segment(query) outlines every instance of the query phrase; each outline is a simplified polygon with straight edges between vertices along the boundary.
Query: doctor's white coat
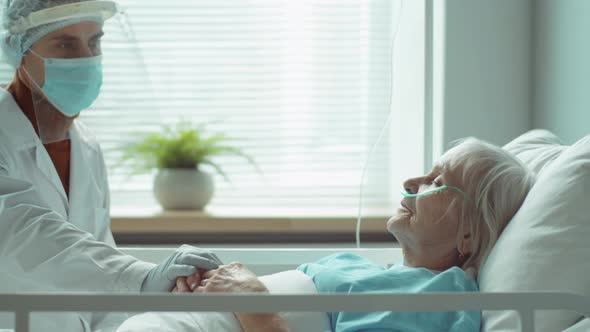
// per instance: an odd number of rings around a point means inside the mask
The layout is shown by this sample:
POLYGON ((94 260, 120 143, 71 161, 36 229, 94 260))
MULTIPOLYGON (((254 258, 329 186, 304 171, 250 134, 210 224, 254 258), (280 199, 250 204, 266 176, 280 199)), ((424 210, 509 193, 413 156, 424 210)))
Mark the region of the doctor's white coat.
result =
MULTIPOLYGON (((144 278, 154 265, 140 261, 117 250, 110 231, 109 196, 106 170, 100 147, 85 127, 76 121, 70 130, 71 147, 70 186, 69 201, 51 160, 29 121, 9 93, 0 88, 0 292, 7 293, 34 291, 64 291, 127 292, 138 293, 144 278)), ((73 313, 50 317, 34 313, 31 325, 33 330, 46 331, 78 331, 91 330, 90 315, 73 313)), ((94 315, 92 319, 93 323, 101 315, 94 315)), ((0 330, 3 323, 0 318, 0 330)))

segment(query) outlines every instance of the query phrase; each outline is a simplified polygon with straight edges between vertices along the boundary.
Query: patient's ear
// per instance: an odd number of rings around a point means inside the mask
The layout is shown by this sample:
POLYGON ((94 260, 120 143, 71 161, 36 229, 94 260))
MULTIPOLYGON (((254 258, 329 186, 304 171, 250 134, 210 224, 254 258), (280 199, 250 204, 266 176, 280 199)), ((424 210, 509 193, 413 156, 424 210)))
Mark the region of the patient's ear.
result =
POLYGON ((466 234, 461 241, 458 246, 458 251, 466 257, 468 257, 471 253, 471 236, 470 234, 466 234))

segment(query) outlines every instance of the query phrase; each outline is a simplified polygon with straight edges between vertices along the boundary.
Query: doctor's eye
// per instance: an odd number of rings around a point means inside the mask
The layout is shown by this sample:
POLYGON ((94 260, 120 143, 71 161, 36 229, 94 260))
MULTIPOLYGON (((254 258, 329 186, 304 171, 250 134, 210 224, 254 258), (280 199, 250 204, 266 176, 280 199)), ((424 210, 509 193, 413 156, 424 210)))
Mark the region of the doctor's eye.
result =
POLYGON ((70 49, 74 48, 74 43, 68 42, 61 42, 63 43, 59 43, 58 46, 61 49, 70 49))
POLYGON ((94 39, 89 42, 89 46, 92 48, 96 48, 96 47, 100 48, 101 44, 101 39, 99 38, 95 38, 97 39, 94 39))

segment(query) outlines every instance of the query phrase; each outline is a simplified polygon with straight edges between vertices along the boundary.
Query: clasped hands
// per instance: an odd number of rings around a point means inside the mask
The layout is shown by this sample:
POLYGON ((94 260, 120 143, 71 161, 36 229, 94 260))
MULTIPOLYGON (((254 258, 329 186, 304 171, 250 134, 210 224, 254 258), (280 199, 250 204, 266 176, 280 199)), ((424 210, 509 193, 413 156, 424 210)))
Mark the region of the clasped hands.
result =
MULTIPOLYGON (((200 268, 193 274, 186 277, 182 276, 176 278, 176 282, 171 292, 178 293, 251 293, 259 292, 264 293, 269 293, 269 291, 253 272, 249 270, 239 262, 234 262, 227 265, 220 265, 214 269, 207 270, 200 268)), ((289 332, 290 330, 285 320, 279 315, 275 313, 242 313, 236 312, 235 315, 239 322, 244 332, 289 332)))
POLYGON ((255 274, 239 263, 232 263, 224 266, 222 262, 213 252, 187 245, 183 245, 162 262, 149 270, 141 285, 141 292, 167 292, 171 291, 180 292, 268 292, 266 288, 258 279, 255 274))
POLYGON ((187 293, 187 292, 200 293, 214 292, 237 293, 268 292, 266 287, 257 277, 254 273, 249 270, 239 262, 234 262, 227 265, 220 265, 218 268, 210 270, 198 269, 197 272, 187 277, 180 277, 176 278, 176 282, 172 292, 187 293))

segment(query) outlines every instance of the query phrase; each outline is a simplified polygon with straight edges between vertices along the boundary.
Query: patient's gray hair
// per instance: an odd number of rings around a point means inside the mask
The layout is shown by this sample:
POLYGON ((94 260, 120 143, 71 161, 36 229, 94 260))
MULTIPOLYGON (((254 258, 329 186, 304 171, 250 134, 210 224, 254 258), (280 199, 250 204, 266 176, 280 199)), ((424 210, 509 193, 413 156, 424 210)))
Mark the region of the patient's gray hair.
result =
POLYGON ((500 234, 519 209, 535 181, 535 175, 521 162, 514 156, 502 148, 471 137, 454 142, 453 145, 461 147, 449 162, 449 168, 460 167, 462 171, 460 180, 469 199, 464 202, 459 225, 458 242, 463 236, 465 227, 469 227, 471 236, 471 253, 461 267, 465 270, 472 272, 475 276, 481 265, 495 244, 500 234))

